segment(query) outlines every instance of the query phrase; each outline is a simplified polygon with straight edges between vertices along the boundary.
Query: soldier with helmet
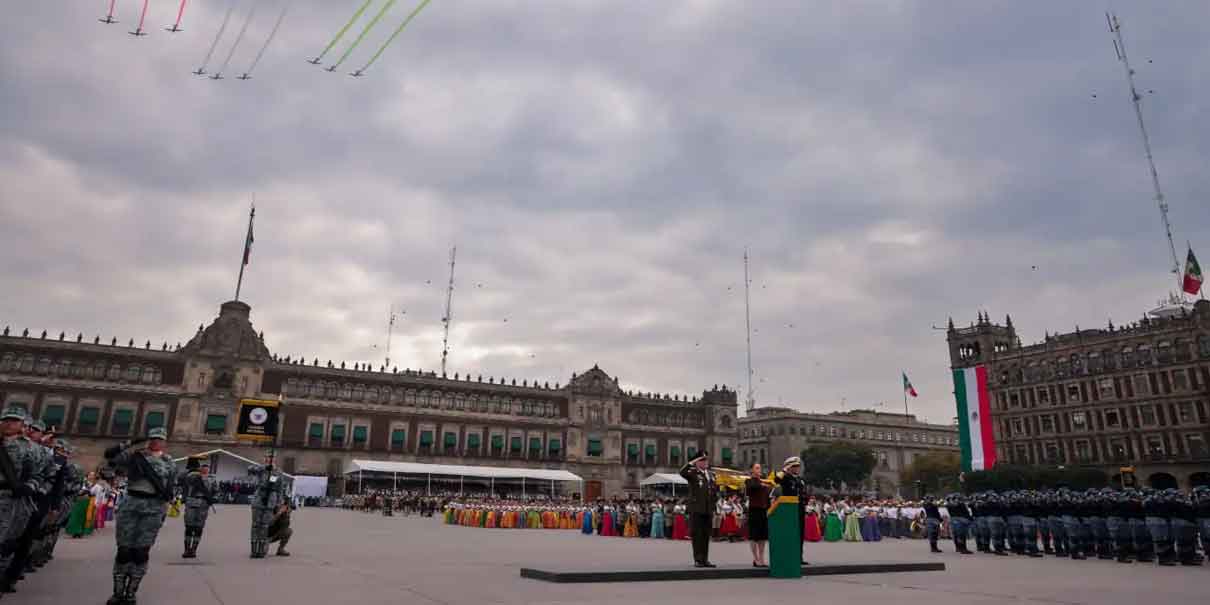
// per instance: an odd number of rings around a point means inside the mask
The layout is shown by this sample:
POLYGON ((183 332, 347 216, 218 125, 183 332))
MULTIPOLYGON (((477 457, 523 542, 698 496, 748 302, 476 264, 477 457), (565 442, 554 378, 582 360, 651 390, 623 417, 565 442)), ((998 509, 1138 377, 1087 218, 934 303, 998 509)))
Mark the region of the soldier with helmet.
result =
POLYGON ((215 481, 210 475, 210 465, 207 459, 191 457, 187 463, 188 472, 181 480, 185 505, 184 520, 184 551, 181 558, 196 558, 198 549, 210 509, 217 499, 215 481))
POLYGON ((962 495, 955 493, 946 496, 945 505, 949 514, 951 527, 951 533, 957 552, 963 554, 975 554, 967 548, 969 529, 972 523, 972 515, 971 511, 962 495))
MULTIPOLYGON (((281 504, 288 503, 286 483, 283 476, 274 466, 274 454, 270 451, 265 457, 263 465, 254 465, 248 469, 248 474, 256 478, 257 486, 251 500, 252 523, 250 540, 251 544, 251 558, 258 559, 263 558, 267 555, 270 541, 269 531, 281 504)), ((284 542, 278 548, 277 555, 284 556, 284 542)))
POLYGON ((11 405, 0 414, 0 437, 2 444, 0 455, 0 569, 7 569, 12 562, 17 551, 18 544, 33 510, 29 503, 39 492, 38 466, 42 460, 24 434, 25 409, 11 405))
POLYGON ((1181 565, 1194 566, 1201 565, 1203 558, 1197 554, 1196 548, 1198 528, 1196 522, 1196 512, 1191 496, 1171 488, 1171 502, 1170 527, 1175 542, 1177 558, 1181 565))
POLYGON ((1198 525, 1203 552, 1210 554, 1210 486, 1203 485, 1193 489, 1192 496, 1194 515, 1198 525))
POLYGON ((128 479, 127 498, 117 512, 115 537, 117 546, 113 570, 113 593, 106 605, 134 605, 139 586, 147 573, 150 551, 156 540, 165 517, 169 501, 173 499, 173 487, 176 482, 176 464, 164 448, 168 433, 163 427, 150 429, 146 438, 118 444, 105 450, 105 457, 111 466, 124 471, 128 479))

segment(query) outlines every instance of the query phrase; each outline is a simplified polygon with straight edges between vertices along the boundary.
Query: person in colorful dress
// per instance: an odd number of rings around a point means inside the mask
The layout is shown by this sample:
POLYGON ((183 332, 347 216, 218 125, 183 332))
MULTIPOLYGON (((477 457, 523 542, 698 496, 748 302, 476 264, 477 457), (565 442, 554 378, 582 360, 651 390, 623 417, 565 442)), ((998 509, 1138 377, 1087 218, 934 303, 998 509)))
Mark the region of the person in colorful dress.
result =
POLYGON ((824 540, 830 542, 836 542, 843 539, 844 529, 844 524, 840 517, 841 513, 834 504, 829 503, 824 506, 825 517, 824 540))
POLYGON ((823 538, 821 509, 818 501, 811 497, 807 504, 804 525, 804 540, 808 542, 820 542, 823 538))

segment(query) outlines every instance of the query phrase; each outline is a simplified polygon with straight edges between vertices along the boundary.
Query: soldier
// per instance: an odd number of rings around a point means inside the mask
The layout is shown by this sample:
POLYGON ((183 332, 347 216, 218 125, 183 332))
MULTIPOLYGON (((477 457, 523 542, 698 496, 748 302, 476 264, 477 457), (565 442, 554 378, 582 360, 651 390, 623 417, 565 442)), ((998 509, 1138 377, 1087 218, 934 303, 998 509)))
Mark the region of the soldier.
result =
POLYGON ((1004 511, 1007 524, 1011 552, 1018 555, 1026 555, 1024 509, 1023 496, 1021 492, 1010 492, 1004 495, 1005 510, 1004 511))
POLYGON ((1175 542, 1178 559, 1181 565, 1192 566, 1201 565, 1203 559, 1196 551, 1198 528, 1196 521, 1196 513, 1193 502, 1189 495, 1184 494, 1174 489, 1169 489, 1172 505, 1170 520, 1170 525, 1175 542))
POLYGON ((944 552, 938 548, 938 542, 942 520, 937 502, 932 495, 926 495, 922 503, 922 506, 925 514, 926 532, 930 547, 930 552, 937 553, 944 552))
POLYGON ((1127 516, 1130 526, 1136 560, 1141 563, 1149 563, 1154 561, 1154 545, 1146 522, 1144 504, 1146 498, 1150 496, 1150 488, 1145 488, 1141 491, 1132 489, 1129 493, 1129 504, 1127 508, 1127 516))
POLYGON ((292 528, 290 526, 290 506, 286 503, 282 503, 276 507, 272 521, 269 526, 267 533, 269 543, 278 542, 278 547, 275 556, 289 557, 290 553, 285 548, 293 534, 292 528))
POLYGON ((19 532, 13 545, 12 557, 4 570, 3 578, 0 582, 0 593, 16 593, 15 583, 24 578, 25 573, 34 571, 30 560, 30 556, 34 542, 39 534, 48 511, 50 484, 55 472, 52 452, 41 443, 44 436, 45 426, 40 420, 32 420, 27 417, 23 421, 25 428, 24 441, 33 459, 33 479, 35 483, 35 493, 30 496, 27 502, 28 511, 23 520, 23 526, 15 529, 19 532))
POLYGON ((1006 524, 1003 514, 1005 510, 1001 501, 1001 497, 994 493, 989 493, 987 499, 987 503, 985 509, 989 517, 989 524, 991 535, 993 551, 996 555, 1003 556, 1008 556, 1006 545, 1006 524))
POLYGON ((1053 555, 1060 557, 1067 557, 1069 550, 1068 538, 1061 514, 1061 504, 1056 492, 1049 490, 1044 495, 1044 505, 1047 515, 1046 521, 1053 544, 1053 555))
POLYGON ((206 523, 210 509, 216 501, 216 485, 209 473, 210 469, 208 461, 192 459, 194 467, 182 480, 183 493, 185 502, 184 523, 184 552, 181 558, 195 558, 206 523))
POLYGON ((977 548, 977 552, 991 553, 991 534, 989 517, 986 511, 986 505, 985 501, 986 493, 980 492, 973 496, 970 503, 970 510, 974 518, 974 532, 977 548))
POLYGON ((30 505, 31 499, 38 493, 39 485, 36 473, 36 466, 39 462, 37 455, 23 433, 26 415, 23 408, 12 406, 4 410, 0 417, 0 433, 4 444, 0 451, 0 516, 0 569, 7 569, 13 559, 20 538, 33 511, 30 505))
POLYGON ((1143 507, 1147 528, 1154 545, 1154 551, 1159 565, 1166 566, 1176 565, 1176 560, 1168 517, 1171 510, 1171 505, 1168 501, 1168 495, 1163 492, 1156 492, 1144 500, 1143 507))
POLYGON ((717 492, 715 481, 709 470, 709 454, 704 451, 680 469, 680 475, 689 483, 689 502, 690 526, 695 567, 713 568, 717 566, 709 561, 709 547, 712 517, 716 506, 717 492))
POLYGON ((1104 488, 1100 490, 1089 490, 1090 495, 1089 520, 1096 543, 1096 550, 1099 560, 1113 560, 1116 556, 1114 550, 1112 536, 1108 528, 1107 517, 1112 505, 1113 492, 1112 488, 1104 488))
POLYGON ((778 473, 775 478, 782 490, 781 495, 795 497, 797 501, 797 512, 796 516, 798 520, 796 534, 800 538, 796 541, 798 545, 800 564, 808 565, 803 556, 803 535, 802 524, 805 517, 805 502, 804 497, 806 490, 805 482, 801 477, 801 458, 794 456, 785 460, 782 473, 778 473))
POLYGON ((1198 486, 1192 490, 1193 503, 1202 545, 1203 551, 1210 556, 1210 486, 1198 486))
POLYGON ((954 493, 947 496, 946 505, 950 518, 952 536, 957 552, 963 554, 975 554, 967 548, 968 534, 972 521, 972 513, 961 494, 954 493))
MULTIPOLYGON (((251 466, 247 472, 257 479, 257 486, 251 500, 252 523, 251 528, 251 558, 257 559, 266 557, 268 551, 269 537, 268 530, 274 519, 275 512, 280 504, 287 502, 286 488, 284 478, 275 468, 273 453, 265 455, 265 464, 251 466)), ((277 554, 281 555, 281 549, 277 554)))
POLYGON ((35 566, 43 566, 54 558, 53 554, 62 530, 66 523, 73 495, 78 492, 82 476, 78 471, 80 467, 71 461, 72 447, 67 441, 56 437, 53 442, 56 464, 59 468, 51 490, 53 518, 50 522, 41 552, 35 562, 35 566))
POLYGON ((157 427, 150 430, 146 438, 118 444, 107 449, 104 453, 106 459, 113 468, 123 470, 127 477, 127 497, 117 512, 115 537, 117 548, 113 570, 113 594, 106 605, 131 605, 135 603, 137 590, 147 571, 150 549, 154 544, 164 520, 169 502, 173 497, 172 489, 175 484, 176 470, 175 462, 164 449, 167 433, 166 429, 157 427))
POLYGON ((1116 560, 1121 563, 1131 563, 1134 555, 1134 547, 1129 520, 1130 494, 1126 491, 1120 491, 1107 498, 1108 503, 1106 521, 1108 530, 1115 546, 1116 560))

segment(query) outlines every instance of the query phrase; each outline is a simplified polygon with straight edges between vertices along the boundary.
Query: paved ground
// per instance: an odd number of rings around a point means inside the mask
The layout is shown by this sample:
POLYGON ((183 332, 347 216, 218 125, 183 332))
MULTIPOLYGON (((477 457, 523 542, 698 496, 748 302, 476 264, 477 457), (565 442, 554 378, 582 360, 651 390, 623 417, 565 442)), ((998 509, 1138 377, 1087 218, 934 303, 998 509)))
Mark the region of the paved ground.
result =
MULTIPOLYGON (((198 560, 187 563, 179 558, 183 529, 179 519, 169 519, 152 556, 152 567, 138 601, 144 605, 237 605, 257 603, 390 605, 475 604, 605 605, 611 603, 677 605, 749 602, 764 604, 818 602, 820 598, 844 605, 906 603, 935 605, 1022 602, 1112 604, 1204 603, 1204 590, 1210 583, 1210 568, 1165 568, 1100 561, 957 555, 949 547, 944 555, 930 555, 923 541, 808 545, 808 560, 820 562, 944 560, 949 571, 815 578, 804 580, 750 580, 572 585, 559 585, 518 578, 519 567, 584 566, 654 567, 686 564, 690 556, 687 542, 588 537, 574 531, 492 530, 442 526, 437 518, 389 517, 327 509, 304 509, 295 514, 296 539, 291 544, 293 558, 247 559, 248 508, 224 506, 211 518, 198 560)), ((56 561, 20 585, 18 594, 5 596, 4 602, 43 605, 103 603, 109 592, 113 527, 85 540, 62 539, 56 561)), ((750 565, 745 544, 714 544, 711 557, 718 563, 750 565)))

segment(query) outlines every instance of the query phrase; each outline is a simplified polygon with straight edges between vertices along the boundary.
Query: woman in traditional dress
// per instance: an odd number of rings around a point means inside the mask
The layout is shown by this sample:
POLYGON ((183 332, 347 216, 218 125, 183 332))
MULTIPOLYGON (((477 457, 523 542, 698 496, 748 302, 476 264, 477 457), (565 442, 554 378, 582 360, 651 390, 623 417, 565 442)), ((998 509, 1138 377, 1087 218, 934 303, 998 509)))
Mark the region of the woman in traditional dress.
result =
POLYGON ((814 498, 810 498, 807 503, 804 524, 804 540, 810 542, 820 542, 823 538, 823 533, 821 529, 820 510, 818 502, 814 498))
POLYGON ((582 512, 583 517, 582 521, 581 530, 583 534, 590 535, 594 532, 593 521, 594 511, 591 509, 587 509, 582 512))
POLYGON ((733 498, 729 498, 721 501, 718 506, 718 513, 722 518, 719 526, 718 537, 733 542, 738 532, 738 526, 733 498))
POLYGON ((605 505, 602 519, 601 536, 612 537, 617 535, 614 517, 617 513, 612 505, 605 505))
POLYGON ((873 508, 863 504, 859 509, 859 528, 862 541, 870 542, 874 540, 874 533, 876 530, 876 517, 872 516, 873 508))
POLYGON ((91 489, 91 494, 96 505, 94 528, 99 530, 104 528, 107 517, 110 492, 108 482, 101 478, 98 479, 91 489))
POLYGON ((857 507, 848 503, 844 517, 844 541, 857 542, 861 541, 860 524, 860 515, 857 507))
POLYGON ((663 503, 659 499, 651 508, 651 527, 650 538, 665 538, 664 522, 665 518, 663 508, 663 503))
POLYGON ((880 514, 880 507, 874 506, 876 507, 870 507, 867 512, 867 522, 870 527, 870 536, 869 541, 881 541, 882 537, 881 532, 879 512, 880 514))
POLYGON ((675 505, 674 510, 673 530, 672 537, 677 540, 685 540, 689 539, 688 523, 686 515, 686 505, 682 502, 675 505))
POLYGON ((86 523, 88 505, 91 497, 87 491, 82 489, 76 496, 69 513, 66 529, 67 534, 73 538, 81 538, 88 534, 85 529, 86 523))
POLYGON ((625 519, 623 523, 623 530, 622 535, 629 538, 638 537, 638 506, 632 502, 625 507, 625 519))
POLYGON ((824 540, 830 542, 840 541, 843 537, 843 523, 840 517, 840 513, 834 505, 829 503, 825 505, 824 509, 825 513, 825 519, 824 540))

